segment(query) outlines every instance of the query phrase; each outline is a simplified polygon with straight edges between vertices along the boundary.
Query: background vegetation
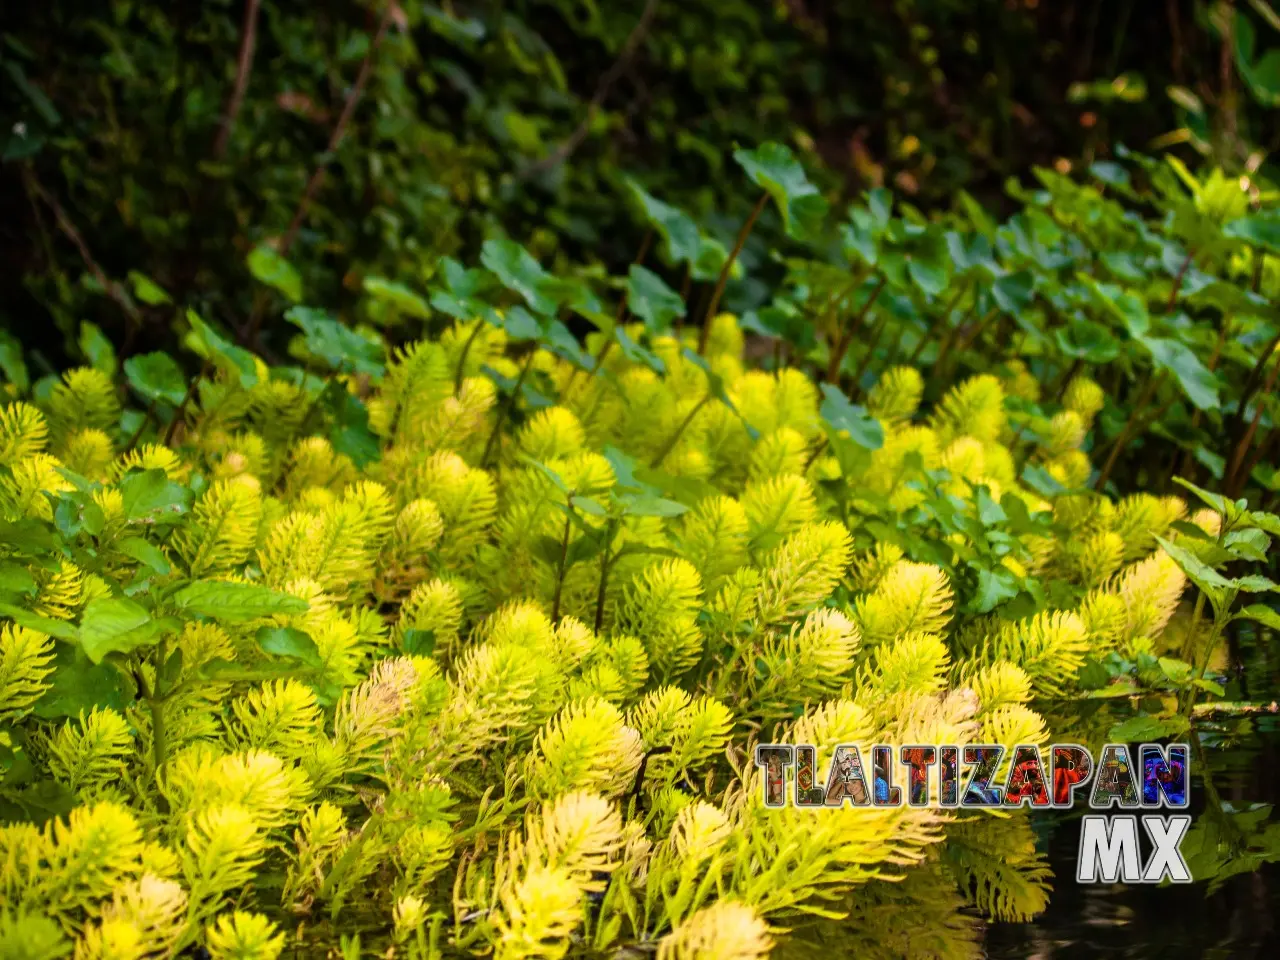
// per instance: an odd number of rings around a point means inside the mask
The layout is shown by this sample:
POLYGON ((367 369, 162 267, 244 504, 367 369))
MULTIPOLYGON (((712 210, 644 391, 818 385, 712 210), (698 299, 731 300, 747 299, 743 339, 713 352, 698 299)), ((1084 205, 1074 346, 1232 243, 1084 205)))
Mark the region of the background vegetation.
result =
POLYGON ((1211 892, 1280 859, 1280 834, 1267 806, 1220 777, 1274 712, 1280 352, 1280 192, 1267 158, 1280 89, 1280 19, 1267 3, 715 3, 299 4, 29 4, 0 38, 5 273, 0 317, 0 957, 150 957, 198 947, 221 957, 274 959, 285 948, 336 955, 556 957, 637 949, 668 958, 799 956, 853 936, 886 957, 978 954, 982 919, 1022 921, 1045 909, 1052 872, 1027 816, 842 810, 815 827, 802 811, 764 812, 748 748, 762 737, 841 742, 1191 740, 1204 800, 1187 852, 1211 892))

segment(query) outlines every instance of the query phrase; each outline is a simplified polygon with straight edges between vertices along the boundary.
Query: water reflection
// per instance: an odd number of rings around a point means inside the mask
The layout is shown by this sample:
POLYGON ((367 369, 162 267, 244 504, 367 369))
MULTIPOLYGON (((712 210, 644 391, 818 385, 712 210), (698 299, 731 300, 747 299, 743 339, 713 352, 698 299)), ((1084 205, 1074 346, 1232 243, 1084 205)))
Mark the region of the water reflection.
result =
MULTIPOLYGON (((1280 863, 1261 863, 1256 871, 1236 873, 1214 885, 1199 881, 1190 885, 1078 885, 1074 879, 1079 830, 1078 813, 1066 818, 1039 821, 1041 840, 1055 875, 1049 907, 1032 924, 990 924, 984 931, 985 955, 995 960, 1122 958, 1274 958, 1280 955, 1280 863)), ((1234 728, 1209 728, 1204 735, 1212 789, 1206 789, 1202 775, 1194 775, 1191 813, 1198 821, 1213 817, 1212 796, 1216 794, 1228 813, 1277 800, 1275 769, 1280 760, 1280 740, 1273 723, 1259 722, 1246 737, 1236 737, 1234 728)), ((1256 866, 1249 860, 1240 860, 1237 868, 1256 866)), ((1255 808, 1260 818, 1265 808, 1255 808)))

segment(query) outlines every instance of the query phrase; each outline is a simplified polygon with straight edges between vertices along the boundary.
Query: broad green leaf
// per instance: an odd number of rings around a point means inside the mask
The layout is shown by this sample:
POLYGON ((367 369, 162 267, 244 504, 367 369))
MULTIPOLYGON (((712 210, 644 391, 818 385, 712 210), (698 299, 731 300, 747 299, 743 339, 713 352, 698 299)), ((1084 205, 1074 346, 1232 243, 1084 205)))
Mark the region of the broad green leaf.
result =
POLYGON ((1193 554, 1179 546, 1161 537, 1155 537, 1161 546, 1186 574, 1206 595, 1216 607, 1223 601, 1226 591, 1233 589, 1233 583, 1201 561, 1193 554))
POLYGON ((30 385, 29 374, 24 360, 22 347, 18 340, 6 331, 0 330, 0 369, 7 381, 21 392, 25 392, 30 385))
POLYGON ((982 567, 978 569, 978 585, 970 604, 972 611, 979 614, 987 614, 1002 602, 1017 596, 1020 591, 1016 576, 1010 571, 1002 567, 993 569, 982 567))
POLYGON ((547 288, 551 277, 524 247, 508 239, 489 239, 482 245, 481 264, 496 275, 503 286, 521 295, 535 312, 545 315, 554 314, 558 302, 549 295, 547 288))
POLYGON ((37 582, 28 570, 16 562, 0 562, 0 591, 7 593, 28 594, 36 594, 38 587, 37 582))
POLYGON ((117 358, 115 349, 97 325, 87 321, 82 321, 80 326, 79 347, 91 366, 110 377, 114 377, 117 370, 117 358))
POLYGON ((304 613, 310 608, 306 600, 253 584, 200 580, 192 583, 178 591, 172 598, 173 605, 184 612, 202 615, 229 622, 237 622, 275 615, 295 615, 304 613))
POLYGON ((1280 256, 1280 212, 1271 210, 1264 213, 1243 217, 1226 224, 1223 230, 1224 235, 1244 241, 1252 246, 1280 256))
POLYGON ((401 639, 401 645, 404 652, 411 656, 429 656, 433 653, 436 642, 436 634, 434 630, 422 629, 415 629, 404 630, 401 639))
POLYGON ((143 303, 153 307, 171 303, 171 298, 167 292, 147 276, 135 270, 131 270, 127 274, 134 296, 143 303))
POLYGON ((825 382, 821 387, 824 399, 820 408, 820 416, 829 427, 838 432, 844 430, 855 443, 867 450, 877 450, 884 444, 884 433, 882 425, 861 406, 853 404, 838 388, 831 384, 825 382))
POLYGON ((814 232, 827 212, 827 204, 816 188, 809 182, 801 165, 786 146, 773 142, 766 142, 754 150, 737 150, 734 154, 735 159, 743 168, 752 181, 768 193, 779 207, 787 233, 794 237, 803 237, 814 232))
POLYGON ((992 296, 999 308, 1007 314, 1016 315, 1027 309, 1034 298, 1035 278, 1029 270, 1021 270, 998 277, 991 286, 992 296))
POLYGON ((383 365, 384 350, 381 344, 371 341, 337 321, 326 311, 309 307, 295 306, 286 311, 284 318, 302 330, 307 351, 328 363, 331 368, 340 372, 363 374, 379 377, 386 371, 383 365))
POLYGON ((360 398, 351 393, 340 380, 334 379, 328 383, 318 399, 317 404, 325 413, 330 424, 329 439, 335 451, 349 457, 358 468, 380 459, 382 445, 370 429, 367 408, 360 398))
POLYGON ((1268 592, 1276 590, 1279 585, 1265 576, 1254 574, 1236 578, 1231 581, 1232 587, 1252 593, 1268 592))
POLYGON ((135 601, 125 598, 108 597, 91 601, 85 608, 79 630, 80 643, 92 663, 99 663, 111 652, 128 653, 140 647, 154 644, 163 626, 152 617, 150 612, 135 601))
POLYGON ((1150 352, 1157 368, 1171 372, 1177 380, 1185 395, 1199 410, 1213 410, 1220 406, 1218 381, 1214 374, 1205 367, 1190 348, 1180 341, 1164 338, 1144 337, 1140 340, 1150 352))
POLYGON ((0 603, 0 615, 8 618, 18 625, 61 639, 74 642, 78 639, 79 633, 75 626, 64 621, 42 616, 11 604, 0 603))
POLYGON ((660 375, 666 375, 666 365, 658 355, 636 343, 621 325, 613 331, 616 340, 625 357, 633 363, 644 365, 660 375))
POLYGON ((647 329, 654 334, 665 332, 675 320, 684 314, 685 308, 684 300, 656 274, 642 266, 633 264, 630 268, 628 278, 627 306, 632 313, 643 320, 647 329))
POLYGON ((132 472, 120 481, 118 488, 121 494, 125 518, 132 520, 152 518, 158 513, 175 518, 185 512, 189 492, 185 487, 170 480, 163 469, 154 468, 141 472, 132 472))
POLYGON ((685 505, 669 499, 647 494, 633 495, 629 494, 618 497, 619 502, 623 509, 624 514, 630 516, 649 516, 669 518, 682 515, 690 509, 685 505))
POLYGON ((252 275, 259 281, 275 289, 293 303, 300 302, 303 295, 301 278, 296 269, 278 252, 268 245, 259 245, 248 255, 247 264, 252 275))
POLYGON ((160 575, 168 574, 171 568, 163 552, 155 545, 140 537, 125 537, 115 543, 115 548, 126 555, 149 567, 160 575))
POLYGON ((323 667, 323 661, 314 640, 306 633, 293 627, 261 627, 254 636, 260 649, 269 654, 298 660, 312 667, 323 667))
POLYGON ((1231 506, 1229 501, 1221 495, 1204 489, 1198 486, 1182 477, 1174 477, 1173 481, 1191 492, 1201 499, 1204 503, 1220 514, 1230 515, 1231 506))
POLYGON ((629 177, 624 177, 624 182, 644 217, 661 235, 667 262, 674 265, 684 262, 692 265, 696 263, 700 252, 699 231, 694 220, 682 211, 655 198, 644 190, 638 183, 629 177))
POLYGON ((1023 483, 1039 494, 1046 497, 1054 497, 1066 491, 1066 487, 1061 484, 1058 480, 1043 467, 1039 465, 1028 463, 1024 468, 1020 477, 1023 483))
POLYGON ((948 288, 949 276, 944 266, 913 257, 906 262, 906 271, 912 282, 923 292, 931 297, 938 297, 948 288))
POLYGON ((1245 606, 1237 612, 1232 619, 1245 619, 1254 621, 1276 630, 1280 630, 1280 612, 1264 604, 1259 603, 1245 606))
POLYGON ((124 362, 123 369, 130 384, 148 403, 162 400, 175 407, 181 404, 187 390, 187 380, 177 362, 165 352, 154 352, 131 357, 124 362))
POLYGON ((1094 364, 1104 364, 1109 363, 1118 357, 1120 352, 1120 345, 1105 326, 1083 318, 1074 318, 1069 324, 1054 331, 1054 337, 1058 346, 1067 356, 1094 364))
POLYGON ((503 311, 501 318, 501 325, 509 337, 518 341, 536 339, 541 333, 541 327, 535 317, 522 306, 516 305, 503 311))
POLYGON ((1112 726, 1107 737, 1108 742, 1129 744, 1152 742, 1179 736, 1187 732, 1190 726, 1189 720, 1180 714, 1168 717, 1136 716, 1112 726))
POLYGON ((96 708, 114 709, 121 712, 131 700, 123 676, 115 667, 108 663, 93 663, 79 646, 60 644, 55 649, 54 669, 48 678, 51 684, 34 706, 33 711, 38 718, 48 720, 79 716, 96 708))
POLYGON ((431 311, 427 301, 404 285, 378 276, 366 276, 362 284, 364 292, 375 299, 389 305, 401 314, 421 319, 429 319, 431 311))
POLYGON ((221 336, 190 308, 185 316, 193 329, 186 341, 187 346, 198 355, 230 372, 237 374, 243 388, 248 389, 256 385, 259 379, 257 366, 253 354, 232 344, 221 336))
POLYGON ((598 517, 603 517, 607 515, 607 511, 604 506, 593 499, 583 496, 576 495, 569 498, 569 502, 573 507, 583 513, 598 517))

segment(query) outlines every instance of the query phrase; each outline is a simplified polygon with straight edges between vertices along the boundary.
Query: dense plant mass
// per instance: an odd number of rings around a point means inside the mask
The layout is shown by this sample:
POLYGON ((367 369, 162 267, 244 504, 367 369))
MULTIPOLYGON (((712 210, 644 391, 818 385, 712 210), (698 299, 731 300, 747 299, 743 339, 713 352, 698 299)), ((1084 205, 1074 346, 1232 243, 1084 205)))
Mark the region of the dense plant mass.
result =
MULTIPOLYGON (((1125 424, 1111 443, 1187 444, 1147 428, 1147 404, 1210 428, 1234 412, 1269 429, 1268 394, 1214 373, 1230 362, 1275 379, 1266 247, 1238 184, 1209 176, 1159 224, 1126 215, 1097 189, 1049 179, 1051 197, 1000 229, 894 218, 885 193, 850 212, 842 254, 790 264, 794 279, 749 325, 777 336, 773 353, 716 304, 735 263, 722 249, 704 326, 685 325, 684 299, 639 262, 619 281, 547 274, 518 244, 491 240, 476 268, 445 260, 428 290, 372 278, 352 323, 313 307, 291 306, 290 363, 268 363, 189 310, 173 320, 198 374, 162 351, 119 359, 96 327, 83 328, 87 364, 30 384, 19 348, 5 354, 7 402, 0 413, 0 720, 1 952, 19 956, 145 957, 202 945, 215 958, 277 957, 285 948, 418 957, 607 955, 635 946, 668 958, 805 955, 835 921, 866 955, 978 956, 976 918, 1026 919, 1044 908, 1050 877, 1025 814, 917 809, 766 810, 749 750, 767 736, 817 744, 822 765, 840 742, 1084 742, 1182 735, 1221 687, 1215 659, 1233 622, 1280 622, 1265 600, 1274 583, 1248 568, 1265 558, 1280 518, 1182 480, 1176 494, 1112 494, 1098 476, 1099 417, 1125 424), (1133 375, 1147 385, 1123 408, 1099 381, 1133 375), (579 342, 562 321, 589 318, 599 329, 579 342), (1213 358, 1198 360, 1206 331, 1220 324, 1213 358)), ((769 144, 738 159, 798 238, 821 227, 825 205, 786 151, 769 144)), ((697 262, 700 234, 680 212, 640 193, 667 263, 697 262)), ((1201 838, 1202 867, 1224 876, 1277 854, 1235 825, 1235 846, 1201 838)), ((256 271, 287 298, 303 299, 288 262, 262 251, 256 271)))

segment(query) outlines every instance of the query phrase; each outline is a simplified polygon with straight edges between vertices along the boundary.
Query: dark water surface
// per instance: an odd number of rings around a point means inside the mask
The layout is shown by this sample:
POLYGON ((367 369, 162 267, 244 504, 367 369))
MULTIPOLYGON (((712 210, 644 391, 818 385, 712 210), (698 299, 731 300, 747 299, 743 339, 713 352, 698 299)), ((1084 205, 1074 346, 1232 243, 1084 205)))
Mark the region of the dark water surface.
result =
MULTIPOLYGON (((1258 870, 1230 877, 1211 893, 1206 882, 1175 885, 1081 885, 1074 880, 1082 811, 1060 819, 1043 819, 1038 825, 1054 874, 1052 898, 1046 911, 1031 924, 990 924, 985 937, 987 956, 995 960, 1092 960, 1096 958, 1274 958, 1280 960, 1280 863, 1264 863, 1258 870)), ((1264 718, 1245 742, 1214 748, 1212 730, 1202 734, 1211 781, 1220 800, 1232 809, 1279 801, 1280 732, 1274 718, 1264 718)), ((1193 829, 1211 801, 1202 774, 1193 761, 1191 807, 1193 829)))

